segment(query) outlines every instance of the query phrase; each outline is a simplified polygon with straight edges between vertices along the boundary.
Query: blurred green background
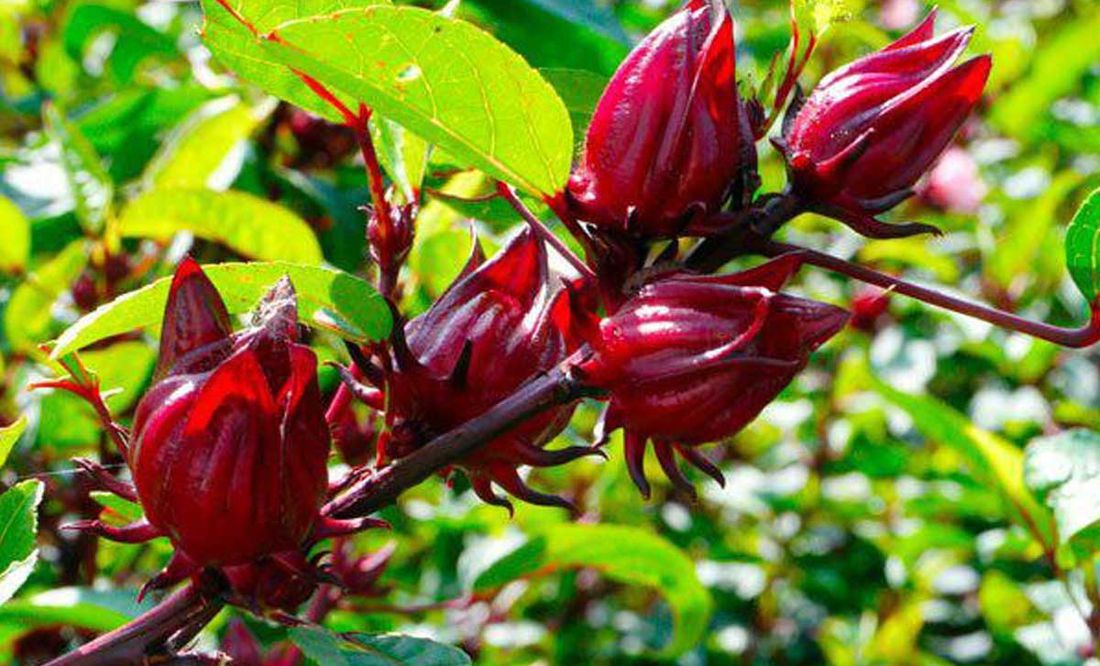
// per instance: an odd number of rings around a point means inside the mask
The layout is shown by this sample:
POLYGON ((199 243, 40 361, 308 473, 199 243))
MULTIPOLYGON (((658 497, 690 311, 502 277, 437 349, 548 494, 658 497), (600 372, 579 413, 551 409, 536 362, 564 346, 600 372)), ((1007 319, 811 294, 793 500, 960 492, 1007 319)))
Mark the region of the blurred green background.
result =
MULTIPOLYGON (((644 502, 630 483, 615 440, 610 459, 533 472, 532 484, 574 498, 592 531, 576 530, 563 510, 519 506, 515 518, 475 500, 463 481, 425 483, 384 513, 395 529, 359 538, 364 551, 397 544, 377 597, 331 615, 331 629, 414 633, 464 647, 479 664, 600 664, 641 663, 795 665, 1092 664, 1100 617, 1094 525, 1100 512, 1100 372, 1095 351, 1070 351, 896 297, 875 309, 875 295, 820 271, 805 269, 793 290, 833 303, 861 302, 859 324, 830 342, 782 397, 738 437, 706 449, 728 477, 724 489, 696 474, 701 497, 694 503, 657 479, 653 501, 644 502), (1071 439, 1037 440, 1073 427, 1084 428, 1071 439)), ((118 465, 86 407, 66 395, 25 389, 52 372, 36 345, 55 337, 85 311, 169 272, 185 251, 207 263, 245 258, 331 264, 349 271, 368 271, 360 211, 368 196, 350 135, 243 86, 213 60, 200 41, 201 10, 195 2, 2 0, 0 15, 0 426, 26 415, 28 425, 0 477, 6 487, 38 474, 47 484, 39 521, 39 562, 18 595, 0 607, 0 662, 35 664, 135 614, 134 592, 168 557, 167 541, 129 547, 58 532, 58 523, 101 511, 68 459, 89 454, 118 465), (204 202, 155 217, 157 193, 175 187, 249 193, 278 207, 215 208, 204 202)), ((870 242, 825 219, 803 215, 780 236, 1050 322, 1068 325, 1084 320, 1086 306, 1067 276, 1062 245, 1065 227, 1085 195, 1100 185, 1100 4, 1094 0, 941 0, 938 29, 977 24, 971 53, 992 52, 995 66, 984 102, 920 194, 891 215, 937 224, 945 237, 870 242)), ((487 29, 558 83, 579 137, 604 84, 631 45, 678 6, 662 0, 462 0, 456 14, 487 29)), ((506 205, 478 200, 491 184, 479 173, 458 169, 442 156, 429 164, 416 245, 404 276, 406 310, 421 311, 447 286, 469 253, 471 223, 490 251, 517 225, 506 205)), ((922 18, 931 5, 913 0, 809 2, 827 30, 801 81, 807 88, 834 67, 888 43, 922 18)), ((749 95, 790 36, 785 1, 732 2, 737 28, 739 78, 749 95)), ((110 406, 125 421, 153 372, 155 340, 140 332, 103 342, 82 356, 107 387, 120 389, 110 406)), ((783 166, 764 141, 760 164, 766 192, 783 186, 783 166)), ((588 441, 597 412, 586 405, 562 437, 588 441)), ((312 342, 324 359, 343 358, 338 340, 317 332, 312 342)), ((282 641, 285 630, 248 618, 265 642, 282 641)), ((370 448, 369 425, 349 446, 351 458, 370 448)), ((227 611, 200 640, 215 646, 227 611)), ((322 385, 331 392, 336 377, 324 368, 322 385)))

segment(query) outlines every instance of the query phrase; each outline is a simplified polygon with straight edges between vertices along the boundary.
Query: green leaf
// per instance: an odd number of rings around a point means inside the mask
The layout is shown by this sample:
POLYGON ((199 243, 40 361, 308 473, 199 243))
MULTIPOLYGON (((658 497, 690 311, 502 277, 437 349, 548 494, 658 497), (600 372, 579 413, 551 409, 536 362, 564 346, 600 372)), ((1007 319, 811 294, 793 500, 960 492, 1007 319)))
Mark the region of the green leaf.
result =
POLYGON ((1027 76, 1009 86, 992 107, 990 119, 994 126, 1011 135, 1022 138, 1034 138, 1041 125, 1040 121, 1055 101, 1074 92, 1081 80, 1100 58, 1100 40, 1095 38, 1100 31, 1100 12, 1092 11, 1077 19, 1064 22, 1056 33, 1042 39, 1027 76))
POLYGON ((155 605, 155 601, 147 598, 143 604, 135 603, 136 591, 123 589, 104 591, 73 587, 62 587, 8 602, 0 607, 0 623, 12 621, 20 623, 25 628, 50 625, 62 625, 102 632, 113 630, 155 605))
MULTIPOLYGON (((250 21, 257 34, 266 34, 281 24, 295 20, 327 15, 337 11, 366 7, 378 4, 389 4, 388 0, 299 0, 295 2, 271 2, 264 0, 232 0, 233 14, 215 0, 201 0, 204 13, 203 39, 219 62, 245 80, 255 84, 270 94, 323 117, 333 122, 341 123, 345 120, 334 108, 320 98, 296 75, 275 58, 266 53, 251 30, 232 14, 245 17, 250 21)), ((341 96, 343 101, 353 109, 357 106, 354 99, 341 96)))
POLYGON ((339 635, 320 627, 296 627, 289 630, 289 637, 310 660, 325 666, 468 666, 471 662, 469 656, 460 649, 423 638, 394 634, 371 634, 355 633, 339 635))
POLYGON ((1095 303, 1100 292, 1100 188, 1088 196, 1075 215, 1066 232, 1065 242, 1067 267, 1072 278, 1089 303, 1095 303))
MULTIPOLYGON (((347 339, 363 342, 381 340, 390 332, 391 316, 387 305, 368 282, 336 269, 280 262, 215 264, 202 267, 224 299, 230 314, 247 313, 279 278, 289 275, 297 292, 301 320, 332 330, 347 339)), ((100 340, 136 329, 158 325, 162 318, 172 278, 163 278, 147 286, 124 295, 84 316, 59 337, 50 358, 57 359, 100 340)))
POLYGON ((18 272, 24 269, 29 258, 30 252, 30 224, 19 208, 8 198, 0 196, 0 239, 4 239, 0 244, 0 272, 18 272))
POLYGON ((307 264, 320 264, 323 260, 321 248, 311 227, 293 212, 275 203, 238 191, 216 192, 205 190, 162 189, 152 191, 132 201, 119 217, 118 230, 123 237, 142 237, 168 243, 178 232, 189 232, 200 238, 222 244, 241 255, 258 260, 282 260, 307 264))
POLYGON ((425 176, 430 150, 430 144, 405 129, 398 124, 383 118, 371 120, 370 127, 373 141, 377 149, 379 161, 391 178, 398 186, 407 202, 416 201, 425 176))
POLYGON ((83 61, 87 44, 105 32, 115 35, 115 40, 108 59, 109 70, 115 80, 121 83, 129 83, 138 67, 148 59, 153 57, 170 58, 179 55, 175 43, 169 36, 159 32, 132 14, 110 6, 87 2, 83 2, 69 8, 62 30, 62 39, 66 50, 76 62, 83 61))
POLYGON ((481 591, 496 588, 510 580, 550 568, 594 568, 610 579, 625 583, 650 587, 662 594, 671 608, 675 623, 673 636, 661 652, 662 657, 674 658, 695 647, 704 637, 712 610, 713 603, 707 590, 698 579, 693 561, 682 551, 670 542, 643 529, 616 525, 580 525, 560 524, 540 531, 538 536, 496 562, 480 574, 474 582, 474 590, 481 591))
POLYGON ((1027 445, 1024 474, 1027 486, 1052 509, 1058 528, 1058 536, 1061 544, 1070 544, 1094 553, 1100 545, 1100 470, 1100 433, 1082 429, 1074 429, 1052 436, 1035 439, 1027 445))
POLYGON ((6 602, 23 583, 33 568, 37 553, 35 542, 37 526, 37 508, 42 498, 44 485, 41 481, 33 480, 19 483, 0 495, 0 604, 6 602))
POLYGON ((140 505, 120 497, 112 493, 103 491, 93 491, 89 494, 94 500, 105 508, 110 510, 119 515, 120 523, 130 523, 141 519, 143 515, 143 511, 140 505))
POLYGON ((794 16, 799 25, 812 31, 819 36, 823 35, 833 24, 850 20, 852 16, 852 0, 793 0, 794 16))
POLYGON ((278 38, 262 42, 269 55, 364 103, 452 155, 496 177, 538 195, 553 195, 565 185, 571 166, 573 138, 567 110, 551 86, 516 53, 476 26, 414 7, 378 6, 283 24, 274 32, 278 38))
POLYGON ((6 334, 12 347, 22 351, 32 351, 37 344, 47 341, 52 336, 54 323, 52 308, 59 297, 68 290, 69 286, 83 271, 88 261, 87 244, 83 239, 71 243, 48 262, 39 267, 14 290, 4 312, 6 334))
POLYGON ((156 360, 156 350, 144 341, 125 341, 113 344, 106 348, 86 351, 81 354, 80 358, 86 368, 99 378, 100 385, 109 406, 116 413, 123 413, 137 402, 146 383, 152 376, 156 360))
POLYGON ((172 132, 149 164, 143 177, 146 187, 150 189, 165 189, 169 188, 192 189, 210 188, 222 190, 229 187, 239 171, 243 144, 270 111, 270 107, 254 108, 231 96, 209 101, 195 110, 172 132))
POLYGON ((84 230, 93 235, 100 233, 109 214, 114 194, 114 186, 102 163, 101 159, 89 142, 61 113, 55 105, 49 103, 43 107, 44 127, 45 134, 58 146, 62 165, 73 201, 76 215, 84 230))
POLYGON ((1024 467, 1023 452, 1012 444, 995 434, 977 427, 962 414, 932 397, 911 395, 897 390, 876 378, 871 377, 875 390, 884 398, 907 413, 913 420, 915 426, 924 436, 956 451, 968 461, 971 473, 979 480, 992 486, 1002 498, 1012 519, 1030 532, 1035 539, 1046 547, 1055 546, 1055 529, 1050 513, 1042 506, 1024 483, 1023 471, 1024 467))
POLYGON ((570 115, 576 137, 583 137, 604 91, 609 81, 607 77, 589 71, 573 69, 551 68, 538 70, 557 91, 561 97, 570 115))
POLYGON ((5 464, 14 446, 18 441, 27 426, 27 420, 25 416, 20 416, 15 422, 8 426, 4 427, 0 427, 0 468, 5 464))

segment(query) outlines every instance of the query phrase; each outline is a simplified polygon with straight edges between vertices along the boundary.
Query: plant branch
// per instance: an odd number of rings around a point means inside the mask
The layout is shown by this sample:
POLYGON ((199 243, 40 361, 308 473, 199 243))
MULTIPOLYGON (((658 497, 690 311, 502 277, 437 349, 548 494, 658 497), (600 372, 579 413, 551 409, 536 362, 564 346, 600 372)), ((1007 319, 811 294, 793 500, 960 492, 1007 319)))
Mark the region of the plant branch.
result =
POLYGON ((923 287, 884 273, 823 253, 798 246, 767 240, 758 243, 758 249, 764 254, 770 256, 794 252, 800 254, 805 262, 939 307, 984 321, 1002 328, 1027 334, 1065 347, 1080 348, 1091 346, 1100 340, 1100 309, 1093 306, 1089 323, 1077 328, 1064 328, 1026 319, 1014 314, 954 297, 931 288, 923 287))
POLYGON ((584 279, 595 282, 596 277, 591 268, 577 257, 561 240, 550 231, 518 197, 512 187, 502 182, 497 182, 497 192, 518 212, 535 234, 556 250, 584 279))
POLYGON ((587 348, 583 348, 569 359, 548 372, 533 379, 483 414, 428 442, 411 454, 363 479, 324 507, 323 511, 328 517, 345 518, 369 515, 393 502, 401 493, 425 480, 438 471, 456 462, 529 417, 558 405, 567 404, 592 393, 575 375, 573 370, 576 360, 587 354, 587 348))
POLYGON ((685 261, 686 268, 712 274, 732 259, 755 251, 762 239, 767 239, 786 223, 805 211, 804 204, 790 192, 763 196, 747 210, 721 214, 717 218, 727 217, 727 221, 716 224, 708 221, 708 226, 729 226, 731 231, 704 240, 695 247, 685 261))
POLYGON ((192 636, 216 614, 224 604, 221 598, 219 586, 207 581, 200 583, 192 582, 166 598, 156 606, 120 628, 102 635, 71 652, 50 662, 45 666, 138 666, 149 663, 149 657, 170 648, 175 636, 192 636))

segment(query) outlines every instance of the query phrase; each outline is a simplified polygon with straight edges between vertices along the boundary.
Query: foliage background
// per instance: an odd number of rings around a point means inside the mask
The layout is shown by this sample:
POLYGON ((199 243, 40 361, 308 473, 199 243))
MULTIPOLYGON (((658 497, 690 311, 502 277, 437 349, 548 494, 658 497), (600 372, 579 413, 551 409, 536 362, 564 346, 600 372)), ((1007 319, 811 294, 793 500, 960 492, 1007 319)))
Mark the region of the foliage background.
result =
MULTIPOLYGON (((1094 520, 1100 517, 1100 446, 1089 433, 1047 445, 1064 458, 1028 456, 1028 478, 1041 503, 1024 487, 1025 447, 1035 439, 1075 426, 1100 430, 1100 372, 1095 351, 1072 352, 896 298, 871 332, 850 329, 829 344, 788 391, 742 434, 709 450, 728 476, 725 489, 701 477, 696 504, 658 482, 652 502, 638 498, 613 441, 611 459, 534 472, 535 484, 572 496, 585 512, 580 522, 626 526, 638 531, 575 534, 562 510, 519 506, 515 518, 474 500, 462 481, 425 483, 384 514, 395 530, 361 537, 364 550, 396 545, 382 597, 330 616, 332 629, 417 633, 462 646, 482 664, 647 662, 671 639, 681 664, 1081 664, 1091 659, 1098 624, 1094 520), (508 566, 526 559, 549 566, 518 580, 508 566), (1067 534, 1066 514, 1083 523, 1067 534)), ((101 511, 69 460, 73 455, 109 455, 102 434, 83 406, 61 393, 27 393, 27 384, 52 374, 36 344, 55 338, 83 310, 164 275, 188 251, 205 263, 245 258, 331 264, 349 271, 366 271, 360 206, 369 197, 347 133, 305 119, 226 75, 200 43, 198 3, 118 0, 9 0, 0 6, 0 426, 27 420, 0 478, 30 507, 36 477, 46 482, 38 519, 37 560, 26 560, 34 545, 0 540, 0 563, 24 561, 25 585, 0 608, 0 661, 32 664, 135 614, 135 591, 167 559, 168 543, 126 547, 61 533, 59 523, 101 511), (176 188, 244 192, 275 204, 213 197, 168 205, 155 198, 176 188), (124 267, 104 261, 104 248, 123 247, 132 260, 124 267)), ((941 0, 940 29, 969 22, 980 26, 971 51, 994 53, 994 70, 983 107, 964 131, 962 143, 978 164, 986 193, 977 214, 948 214, 917 200, 894 215, 938 224, 946 237, 867 242, 830 221, 803 215, 784 236, 1056 323, 1080 321, 1086 308, 1067 276, 1062 248, 1065 225, 1086 193, 1100 185, 1100 17, 1096 0, 941 0)), ((457 13, 490 31, 558 83, 579 136, 606 79, 634 41, 676 8, 660 0, 463 0, 457 13)), ((489 184, 478 172, 458 172, 441 157, 430 164, 417 241, 406 275, 406 308, 421 311, 451 281, 470 250, 469 217, 487 247, 496 248, 517 222, 499 203, 475 201, 489 184)), ((809 2, 829 28, 802 81, 810 86, 825 72, 892 39, 930 8, 919 2, 809 2)), ((156 340, 149 333, 116 338, 82 355, 106 386, 121 388, 110 405, 124 420, 151 376, 156 340)), ((786 2, 735 2, 740 76, 750 90, 788 40, 786 2)), ((853 286, 807 269, 795 290, 823 300, 847 305, 853 286)), ((782 166, 766 147, 761 158, 766 190, 782 187, 782 166)), ((583 408, 563 438, 588 439, 596 413, 583 408)), ((312 341, 323 358, 341 358, 336 339, 319 332, 312 341)), ((281 640, 285 631, 249 619, 265 641, 281 640)), ((228 612, 200 640, 215 644, 228 612)), ((334 388, 334 374, 323 369, 323 387, 334 388)))

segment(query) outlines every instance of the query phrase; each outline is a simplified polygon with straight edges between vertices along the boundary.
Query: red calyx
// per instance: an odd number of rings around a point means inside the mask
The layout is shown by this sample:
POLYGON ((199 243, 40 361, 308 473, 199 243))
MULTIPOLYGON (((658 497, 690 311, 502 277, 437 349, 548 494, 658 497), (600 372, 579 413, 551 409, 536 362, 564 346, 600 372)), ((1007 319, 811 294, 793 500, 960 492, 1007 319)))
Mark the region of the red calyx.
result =
POLYGON ((137 407, 128 462, 148 524, 169 538, 194 566, 243 564, 267 555, 299 548, 313 532, 327 487, 328 428, 324 420, 316 377, 316 358, 310 348, 297 342, 297 313, 293 286, 284 278, 269 292, 254 315, 252 327, 233 334, 222 298, 197 264, 185 259, 176 273, 167 303, 157 381, 137 407))
POLYGON ((592 344, 595 355, 581 366, 586 382, 608 391, 611 398, 601 430, 601 439, 618 427, 624 427, 628 469, 645 497, 650 493, 643 467, 646 442, 651 439, 663 470, 676 485, 688 492, 694 492, 675 462, 674 451, 721 482, 721 473, 692 447, 732 436, 754 419, 806 365, 810 352, 839 331, 849 317, 846 311, 833 306, 777 292, 801 263, 798 255, 786 255, 750 270, 726 276, 697 276, 674 272, 644 286, 614 314, 602 320, 592 344))
MULTIPOLYGON (((387 425, 379 440, 380 458, 400 458, 438 436, 481 414, 536 375, 559 364, 575 347, 568 289, 554 282, 548 267, 546 246, 526 229, 488 263, 477 246, 462 274, 427 312, 406 324, 403 337, 394 340, 394 367, 378 388, 387 391, 387 425)), ((523 500, 546 505, 567 505, 564 499, 530 490, 516 473, 520 465, 553 466, 596 451, 586 446, 547 451, 544 446, 566 426, 575 405, 566 405, 531 418, 485 445, 461 463, 479 497, 490 503, 509 507, 509 502, 493 493, 491 482, 523 500)))
POLYGON ((737 93, 733 20, 721 2, 693 0, 649 34, 624 61, 604 91, 588 130, 583 156, 570 181, 568 191, 581 217, 597 225, 649 237, 670 237, 685 233, 706 233, 701 227, 707 214, 717 212, 730 193, 745 197, 744 175, 755 173, 756 157, 748 119, 737 93))
POLYGON ((886 224, 873 218, 909 197, 916 182, 946 148, 961 125, 979 101, 992 65, 987 54, 953 67, 971 39, 973 28, 961 28, 937 38, 933 36, 934 11, 914 30, 882 50, 859 59, 825 77, 788 123, 782 139, 775 142, 786 158, 793 190, 813 209, 841 220, 860 233, 875 238, 899 237, 938 230, 923 224, 886 224))

